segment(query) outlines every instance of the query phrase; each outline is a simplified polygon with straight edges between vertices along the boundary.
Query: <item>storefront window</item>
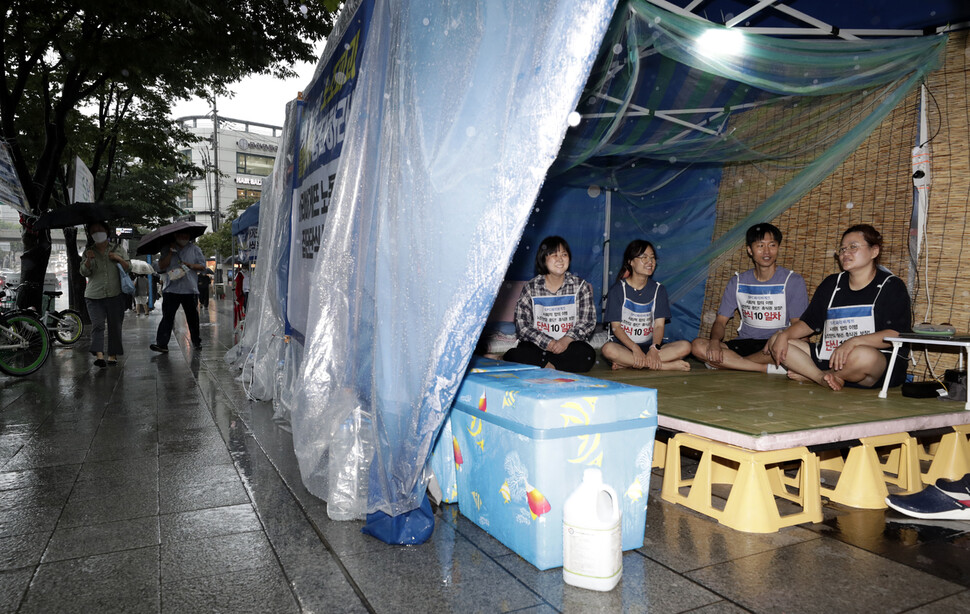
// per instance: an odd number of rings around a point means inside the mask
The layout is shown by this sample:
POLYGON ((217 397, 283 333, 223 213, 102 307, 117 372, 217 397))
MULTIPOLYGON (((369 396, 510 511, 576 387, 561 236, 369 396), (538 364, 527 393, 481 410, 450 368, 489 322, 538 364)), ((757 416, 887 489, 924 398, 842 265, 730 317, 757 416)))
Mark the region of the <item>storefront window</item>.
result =
POLYGON ((267 176, 271 173, 275 159, 274 157, 238 152, 236 153, 237 165, 236 173, 260 176, 267 176))

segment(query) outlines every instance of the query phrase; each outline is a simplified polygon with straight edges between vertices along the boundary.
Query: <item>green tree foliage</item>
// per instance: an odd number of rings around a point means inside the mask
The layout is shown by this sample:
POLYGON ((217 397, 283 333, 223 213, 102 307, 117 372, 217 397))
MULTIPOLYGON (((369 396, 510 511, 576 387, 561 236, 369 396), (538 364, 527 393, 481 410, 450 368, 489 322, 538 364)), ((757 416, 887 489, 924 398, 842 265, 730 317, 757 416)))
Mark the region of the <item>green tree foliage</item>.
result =
MULTIPOLYGON (((132 176, 168 167, 158 156, 136 153, 138 143, 150 148, 166 138, 177 144, 179 137, 171 122, 163 126, 172 101, 197 96, 225 95, 229 85, 252 73, 271 73, 282 76, 293 74, 290 65, 299 60, 313 60, 313 44, 329 33, 339 0, 192 0, 142 0, 133 3, 110 0, 6 0, 1 16, 3 85, 0 89, 0 136, 6 142, 33 216, 47 210, 58 201, 58 182, 64 185, 63 167, 75 151, 93 155, 87 162, 98 175, 96 184, 105 196, 116 175, 132 176), (85 106, 97 108, 98 139, 81 138, 79 113, 85 106), (155 130, 157 138, 140 141, 135 135, 155 130)), ((27 227, 24 232, 23 280, 42 281, 50 251, 49 232, 34 233, 27 227)))

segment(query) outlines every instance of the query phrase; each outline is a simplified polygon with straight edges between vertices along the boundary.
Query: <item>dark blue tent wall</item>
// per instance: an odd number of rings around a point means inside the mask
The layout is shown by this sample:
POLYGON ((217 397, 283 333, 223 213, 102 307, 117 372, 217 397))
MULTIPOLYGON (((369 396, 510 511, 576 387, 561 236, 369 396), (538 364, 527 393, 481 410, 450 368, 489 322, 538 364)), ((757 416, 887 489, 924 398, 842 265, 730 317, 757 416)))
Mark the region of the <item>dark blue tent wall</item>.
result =
MULTIPOLYGON (((592 283, 595 298, 599 299, 617 278, 626 244, 635 239, 647 239, 657 248, 659 262, 655 279, 664 284, 665 267, 684 260, 709 244, 713 233, 717 195, 721 175, 720 167, 712 165, 681 169, 678 178, 657 191, 644 195, 611 193, 609 242, 605 244, 606 192, 597 186, 571 187, 552 182, 543 187, 505 278, 519 282, 534 277, 534 253, 543 238, 550 235, 560 235, 568 241, 573 255, 570 271, 592 283), (610 268, 607 279, 603 280, 604 249, 608 249, 610 268)), ((699 284, 671 306, 672 318, 666 329, 667 339, 694 339, 698 331, 706 284, 699 284)))

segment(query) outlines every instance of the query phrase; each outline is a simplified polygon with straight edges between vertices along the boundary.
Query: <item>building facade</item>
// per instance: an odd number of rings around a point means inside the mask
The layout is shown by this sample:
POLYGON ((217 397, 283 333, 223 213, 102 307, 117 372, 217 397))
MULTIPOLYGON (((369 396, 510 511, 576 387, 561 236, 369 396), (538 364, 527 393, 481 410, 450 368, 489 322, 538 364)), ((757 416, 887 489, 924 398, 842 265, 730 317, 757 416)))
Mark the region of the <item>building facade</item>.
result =
POLYGON ((204 177, 192 181, 192 188, 178 204, 198 221, 206 223, 210 230, 218 228, 224 221, 230 206, 236 199, 245 197, 260 198, 264 180, 272 171, 282 133, 282 127, 262 123, 219 116, 217 123, 211 114, 202 116, 187 116, 175 120, 185 129, 203 139, 182 153, 199 167, 205 169, 204 177))

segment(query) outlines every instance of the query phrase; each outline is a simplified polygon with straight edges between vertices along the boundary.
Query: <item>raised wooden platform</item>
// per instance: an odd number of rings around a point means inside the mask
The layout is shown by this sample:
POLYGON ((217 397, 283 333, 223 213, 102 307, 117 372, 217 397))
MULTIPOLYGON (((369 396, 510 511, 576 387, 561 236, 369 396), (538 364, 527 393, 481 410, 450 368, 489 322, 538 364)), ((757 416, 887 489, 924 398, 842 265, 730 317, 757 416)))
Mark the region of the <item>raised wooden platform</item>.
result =
POLYGON ((970 472, 970 413, 959 403, 902 397, 898 388, 881 400, 876 390, 846 389, 836 392, 811 384, 797 383, 782 376, 716 371, 701 368, 688 373, 612 370, 600 366, 589 374, 595 377, 658 389, 659 426, 674 433, 668 442, 657 441, 654 465, 665 469, 662 498, 696 510, 740 531, 773 532, 790 525, 821 521, 821 495, 844 505, 873 509, 884 508, 888 484, 903 492, 915 492, 938 478, 956 479, 970 472), (700 460, 693 475, 687 475, 681 462, 684 454, 700 460), (731 486, 723 499, 714 495, 714 484, 731 486), (836 477, 821 485, 823 469, 836 477), (921 434, 931 435, 927 447, 916 438, 921 434))
POLYGON ((887 399, 877 398, 878 390, 844 389, 836 393, 816 385, 794 382, 783 376, 709 370, 703 367, 685 373, 626 370, 613 371, 599 364, 588 376, 658 389, 659 427, 694 434, 755 451, 781 450, 799 446, 814 446, 852 440, 870 436, 919 431, 970 424, 970 411, 964 411, 961 403, 928 399, 903 398, 899 388, 890 389, 887 399))

